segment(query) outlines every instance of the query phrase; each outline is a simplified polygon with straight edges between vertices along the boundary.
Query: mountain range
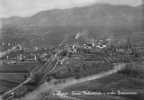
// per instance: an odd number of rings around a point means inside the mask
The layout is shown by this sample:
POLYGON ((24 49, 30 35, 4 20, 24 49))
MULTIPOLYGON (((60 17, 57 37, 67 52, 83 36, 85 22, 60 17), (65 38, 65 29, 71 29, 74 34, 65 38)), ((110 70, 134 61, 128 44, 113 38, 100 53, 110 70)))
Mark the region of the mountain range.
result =
POLYGON ((84 30, 87 30, 91 32, 96 36, 100 33, 101 35, 101 32, 136 32, 143 31, 143 23, 144 21, 143 16, 144 18, 143 9, 144 5, 134 7, 126 5, 120 5, 100 4, 94 4, 89 6, 81 7, 77 7, 66 9, 56 9, 52 10, 42 11, 32 16, 28 17, 16 17, 4 18, 2 19, 3 27, 3 35, 9 34, 28 35, 43 36, 47 36, 48 38, 47 37, 48 40, 54 38, 56 38, 53 40, 57 40, 56 37, 59 37, 60 39, 61 40, 65 34, 70 33, 68 34, 73 33, 84 30))

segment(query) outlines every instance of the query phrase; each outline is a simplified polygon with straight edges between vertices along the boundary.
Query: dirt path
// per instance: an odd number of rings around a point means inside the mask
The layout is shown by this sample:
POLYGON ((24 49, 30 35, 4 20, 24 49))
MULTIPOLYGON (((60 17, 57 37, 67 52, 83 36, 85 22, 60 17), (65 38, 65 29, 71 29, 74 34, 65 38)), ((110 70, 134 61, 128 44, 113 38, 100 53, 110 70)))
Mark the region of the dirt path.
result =
POLYGON ((70 86, 85 82, 93 80, 100 79, 104 77, 106 77, 118 72, 119 71, 125 68, 125 64, 117 64, 119 65, 115 65, 113 69, 105 72, 102 72, 98 74, 94 75, 79 79, 68 79, 66 80, 62 83, 56 84, 55 86, 54 82, 56 81, 52 81, 48 83, 45 83, 38 88, 38 89, 31 93, 30 93, 20 100, 39 100, 38 96, 39 96, 40 93, 49 91, 52 92, 57 90, 61 90, 67 87, 71 87, 70 86))

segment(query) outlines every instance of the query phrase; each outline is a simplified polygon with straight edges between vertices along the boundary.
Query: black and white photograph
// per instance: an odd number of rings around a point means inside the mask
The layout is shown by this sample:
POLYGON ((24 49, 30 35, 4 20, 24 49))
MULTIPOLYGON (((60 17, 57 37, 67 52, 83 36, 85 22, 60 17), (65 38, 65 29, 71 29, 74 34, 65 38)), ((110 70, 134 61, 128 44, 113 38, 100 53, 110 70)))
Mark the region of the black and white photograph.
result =
POLYGON ((0 0, 0 100, 144 100, 144 0, 0 0))

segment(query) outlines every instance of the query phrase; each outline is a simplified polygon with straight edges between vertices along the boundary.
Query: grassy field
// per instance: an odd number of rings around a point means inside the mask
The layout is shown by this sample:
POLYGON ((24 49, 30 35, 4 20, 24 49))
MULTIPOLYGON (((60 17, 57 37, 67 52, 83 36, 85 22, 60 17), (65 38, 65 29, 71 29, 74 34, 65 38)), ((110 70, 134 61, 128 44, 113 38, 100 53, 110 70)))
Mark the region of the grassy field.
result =
POLYGON ((138 63, 134 63, 132 64, 128 64, 125 70, 121 71, 118 73, 112 75, 108 77, 103 78, 98 80, 94 80, 89 82, 86 82, 82 84, 79 84, 75 86, 66 89, 63 91, 81 91, 85 90, 94 91, 111 91, 113 90, 118 91, 116 90, 124 91, 135 92, 138 94, 136 95, 124 95, 116 96, 118 98, 115 98, 115 96, 107 96, 102 95, 98 96, 80 96, 80 98, 83 98, 85 100, 101 100, 105 99, 109 100, 109 98, 109 97, 113 97, 110 100, 143 100, 144 96, 144 72, 143 63, 139 64, 138 63), (98 99, 93 99, 96 98, 98 99))
POLYGON ((21 63, 19 64, 6 64, 0 65, 0 72, 4 73, 4 72, 8 73, 7 72, 11 73, 9 72, 16 72, 14 73, 19 72, 17 73, 24 72, 22 73, 30 71, 31 69, 32 68, 36 66, 38 64, 34 63, 21 63))
POLYGON ((28 73, 31 69, 37 65, 36 63, 24 63, 26 64, 22 63, 24 64, 6 64, 0 65, 0 94, 3 93, 3 92, 8 90, 16 86, 20 83, 24 81, 26 78, 27 76, 28 78, 28 73))

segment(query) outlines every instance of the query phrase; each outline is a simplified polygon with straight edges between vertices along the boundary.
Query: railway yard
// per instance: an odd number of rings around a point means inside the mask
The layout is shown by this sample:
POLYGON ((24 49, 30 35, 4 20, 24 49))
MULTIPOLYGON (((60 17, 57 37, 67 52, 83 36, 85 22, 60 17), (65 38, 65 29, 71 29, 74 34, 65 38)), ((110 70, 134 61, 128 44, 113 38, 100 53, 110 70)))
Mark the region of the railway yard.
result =
MULTIPOLYGON (((15 100, 15 98, 20 98, 30 93, 35 93, 34 91, 38 89, 39 85, 41 87, 45 82, 47 85, 47 89, 41 90, 38 91, 44 92, 49 90, 49 88, 53 90, 53 91, 61 89, 65 89, 65 87, 69 87, 72 85, 84 83, 88 81, 90 81, 100 79, 104 77, 111 76, 112 74, 119 73, 124 73, 123 70, 127 69, 126 65, 134 63, 143 63, 143 56, 141 50, 140 50, 133 46, 129 43, 126 45, 122 47, 117 47, 110 45, 109 46, 109 41, 103 40, 98 41, 100 42, 86 42, 82 44, 79 44, 79 42, 76 38, 73 44, 62 43, 58 46, 55 48, 49 49, 47 48, 45 49, 27 50, 19 45, 14 47, 16 48, 14 49, 9 49, 3 53, 5 55, 1 56, 0 77, 0 91, 1 95, 4 100, 15 100)), ((37 99, 33 97, 33 99, 23 99, 26 100, 37 100, 37 99)))

